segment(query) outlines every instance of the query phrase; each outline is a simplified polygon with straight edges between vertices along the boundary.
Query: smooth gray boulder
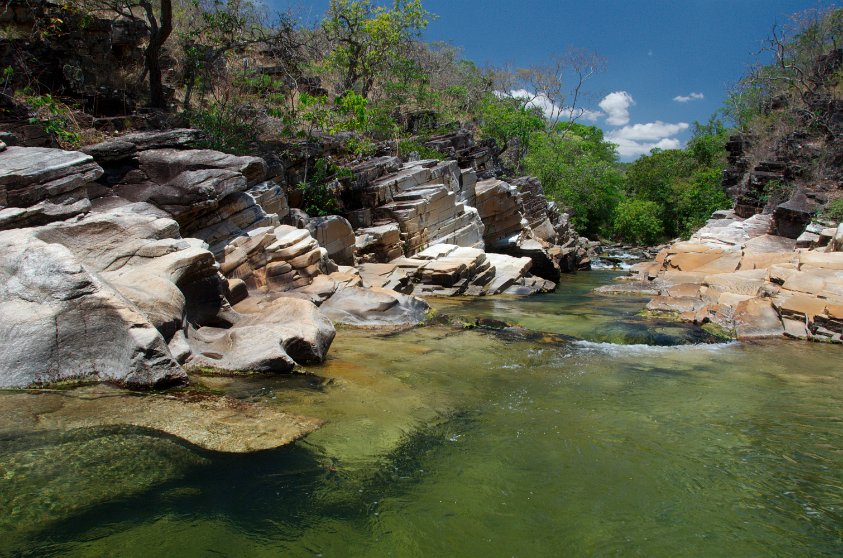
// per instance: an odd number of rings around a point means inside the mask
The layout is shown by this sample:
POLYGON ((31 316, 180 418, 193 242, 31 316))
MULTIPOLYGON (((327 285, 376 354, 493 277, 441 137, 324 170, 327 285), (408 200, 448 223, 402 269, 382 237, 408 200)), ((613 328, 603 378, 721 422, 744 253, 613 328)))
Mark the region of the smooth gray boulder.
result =
POLYGON ((323 315, 313 303, 296 298, 279 298, 272 301, 245 301, 236 307, 242 317, 230 328, 205 327, 188 330, 188 342, 193 353, 187 364, 193 367, 206 367, 227 371, 242 371, 272 373, 290 372, 297 364, 303 365, 323 362, 337 331, 329 319, 323 315))
POLYGON ((365 289, 358 287, 351 286, 340 288, 321 305, 320 309, 326 316, 338 323, 362 327, 399 326, 417 324, 424 320, 427 312, 430 308, 426 302, 419 298, 376 287, 365 289))
POLYGON ((98 213, 93 213, 80 220, 53 224, 33 231, 39 239, 67 247, 88 269, 96 273, 127 299, 169 340, 190 316, 191 306, 209 306, 211 312, 225 307, 221 297, 223 286, 213 255, 197 239, 179 239, 179 226, 170 218, 161 217, 158 211, 147 204, 129 204, 98 213), (186 293, 199 300, 188 300, 186 293))
POLYGON ((255 185, 264 180, 267 168, 263 159, 251 156, 237 156, 213 150, 201 149, 180 150, 176 149, 154 149, 141 152, 138 156, 140 168, 152 181, 159 183, 166 183, 185 171, 192 171, 214 169, 230 170, 242 174, 246 179, 249 186, 255 185))
POLYGON ((70 380, 115 382, 133 387, 155 387, 186 382, 186 374, 171 356, 164 339, 152 323, 130 302, 82 265, 69 249, 58 244, 45 242, 35 237, 32 229, 0 231, 0 387, 7 388, 32 386, 70 380))

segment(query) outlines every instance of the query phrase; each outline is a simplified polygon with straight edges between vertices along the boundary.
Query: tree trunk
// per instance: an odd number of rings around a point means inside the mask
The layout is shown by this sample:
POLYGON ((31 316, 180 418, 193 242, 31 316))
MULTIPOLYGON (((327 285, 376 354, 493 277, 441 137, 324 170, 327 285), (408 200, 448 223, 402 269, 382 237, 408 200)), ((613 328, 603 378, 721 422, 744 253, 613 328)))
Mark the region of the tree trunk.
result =
POLYGON ((160 27, 157 21, 153 10, 149 3, 143 3, 150 26, 150 34, 149 43, 145 51, 145 64, 149 79, 150 99, 149 105, 154 108, 165 108, 165 100, 164 96, 160 62, 161 49, 172 31, 172 0, 160 0, 160 27))

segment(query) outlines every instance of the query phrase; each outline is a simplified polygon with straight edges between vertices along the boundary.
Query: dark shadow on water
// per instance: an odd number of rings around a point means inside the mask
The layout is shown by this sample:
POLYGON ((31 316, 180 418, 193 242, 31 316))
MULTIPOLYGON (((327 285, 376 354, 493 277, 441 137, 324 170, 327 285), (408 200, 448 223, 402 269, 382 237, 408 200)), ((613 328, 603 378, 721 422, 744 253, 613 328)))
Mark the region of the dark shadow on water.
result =
MULTIPOLYGON (((206 451, 158 432, 132 428, 86 430, 75 434, 80 439, 118 433, 125 436, 154 436, 174 440, 206 460, 206 464, 190 467, 183 471, 183 476, 132 496, 94 505, 71 517, 35 527, 9 556, 48 556, 65 554, 81 542, 92 541, 142 525, 152 523, 161 517, 193 523, 222 520, 249 538, 280 544, 300 538, 307 529, 326 519, 338 519, 362 529, 367 529, 373 501, 404 492, 424 478, 422 464, 426 455, 450 443, 449 438, 472 427, 472 421, 466 412, 445 416, 438 422, 408 434, 397 448, 365 468, 347 473, 337 464, 326 461, 302 444, 250 454, 223 454, 206 451)), ((39 441, 18 439, 18 449, 28 444, 46 444, 72 440, 75 435, 46 436, 39 441)), ((127 475, 131 475, 131 455, 114 454, 114 459, 124 461, 127 475)), ((185 550, 195 549, 196 541, 184 540, 185 550)), ((11 550, 0 547, 0 555, 11 550)))

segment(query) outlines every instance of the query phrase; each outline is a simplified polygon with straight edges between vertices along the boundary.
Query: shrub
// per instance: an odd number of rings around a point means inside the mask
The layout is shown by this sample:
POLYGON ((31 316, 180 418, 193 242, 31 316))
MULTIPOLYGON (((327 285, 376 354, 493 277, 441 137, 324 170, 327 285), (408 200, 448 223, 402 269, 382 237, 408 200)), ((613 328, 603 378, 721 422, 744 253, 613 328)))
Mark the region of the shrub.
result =
POLYGON ((302 193, 302 208, 309 216, 323 216, 337 214, 339 210, 339 205, 336 194, 330 185, 338 179, 350 177, 351 173, 349 169, 335 164, 325 158, 320 158, 315 162, 311 176, 297 185, 297 189, 302 193))
POLYGON ((634 199, 622 201, 615 209, 613 226, 615 236, 620 239, 638 244, 654 244, 663 238, 664 230, 659 217, 660 208, 657 203, 645 200, 634 199))
POLYGON ((202 130, 208 135, 208 140, 202 142, 202 147, 208 148, 235 154, 248 154, 250 143, 256 139, 257 133, 257 125, 252 119, 244 118, 235 111, 224 107, 212 106, 208 108, 191 110, 186 115, 192 127, 202 130))
POLYGON ((822 214, 824 218, 838 222, 838 223, 843 222, 843 198, 838 198, 828 202, 825 207, 822 214))
POLYGON ((403 140, 398 143, 398 152, 399 156, 404 157, 408 156, 415 151, 421 159, 427 159, 444 160, 446 156, 437 150, 430 148, 419 142, 414 140, 403 140))

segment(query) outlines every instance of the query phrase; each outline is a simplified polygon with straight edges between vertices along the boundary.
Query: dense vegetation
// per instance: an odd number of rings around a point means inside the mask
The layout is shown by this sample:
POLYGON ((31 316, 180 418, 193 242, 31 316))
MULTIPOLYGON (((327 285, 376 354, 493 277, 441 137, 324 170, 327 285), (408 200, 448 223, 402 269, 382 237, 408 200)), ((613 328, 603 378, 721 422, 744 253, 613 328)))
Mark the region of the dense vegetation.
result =
MULTIPOLYGON (((342 136, 352 157, 364 157, 378 152, 388 140, 395 154, 437 158, 444 156, 424 144, 430 136, 460 125, 472 128, 479 137, 493 139, 498 147, 500 165, 509 174, 532 174, 541 179, 547 194, 569 210, 580 233, 648 244, 689 234, 714 211, 732 204, 720 185, 730 131, 719 118, 697 125, 685 150, 656 150, 630 164, 620 164, 616 150, 599 128, 576 123, 588 79, 605 65, 598 55, 576 50, 550 57, 548 65, 511 71, 478 68, 451 46, 421 42, 420 34, 433 17, 418 0, 394 0, 388 8, 367 0, 332 0, 320 24, 304 25, 290 13, 271 17, 249 0, 68 0, 67 13, 119 16, 144 26, 148 34, 141 68, 147 105, 180 114, 191 125, 208 131, 208 146, 235 153, 248 153, 256 140, 312 141, 326 134, 342 136)), ((774 62, 756 69, 740 83, 722 116, 740 128, 764 134, 773 126, 799 126, 806 118, 815 130, 830 132, 831 123, 811 94, 840 87, 839 69, 818 82, 808 77, 811 64, 839 40, 842 9, 796 26, 790 33, 773 33, 774 62), (801 120, 791 122, 770 108, 782 97, 792 106, 801 105, 801 120)), ((72 146, 86 140, 72 116, 73 111, 35 81, 21 82, 11 66, 5 69, 2 93, 30 106, 61 143, 72 146)), ((329 175, 323 160, 303 185, 310 212, 325 213, 332 203, 318 180, 329 175)), ((62 37, 62 19, 35 26, 41 41, 62 37)))

